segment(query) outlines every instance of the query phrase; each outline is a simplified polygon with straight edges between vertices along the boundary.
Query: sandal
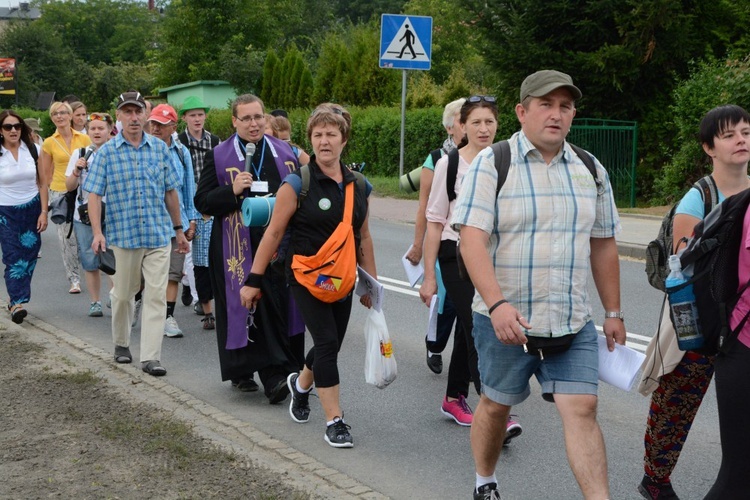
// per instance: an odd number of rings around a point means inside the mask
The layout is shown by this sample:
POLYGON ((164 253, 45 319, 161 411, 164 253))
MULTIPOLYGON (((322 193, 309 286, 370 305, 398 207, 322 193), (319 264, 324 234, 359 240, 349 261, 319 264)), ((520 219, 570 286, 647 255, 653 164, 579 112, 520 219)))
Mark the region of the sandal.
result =
POLYGON ((21 324, 28 313, 23 307, 22 304, 17 304, 12 306, 9 305, 9 309, 12 321, 17 324, 21 324))
POLYGON ((114 358, 117 363, 123 364, 132 362, 132 356, 128 347, 119 346, 115 346, 114 358))
POLYGON ((161 366, 160 362, 157 360, 152 360, 150 361, 146 361, 142 362, 142 370, 146 373, 153 376, 161 376, 166 375, 167 372, 165 368, 161 366))

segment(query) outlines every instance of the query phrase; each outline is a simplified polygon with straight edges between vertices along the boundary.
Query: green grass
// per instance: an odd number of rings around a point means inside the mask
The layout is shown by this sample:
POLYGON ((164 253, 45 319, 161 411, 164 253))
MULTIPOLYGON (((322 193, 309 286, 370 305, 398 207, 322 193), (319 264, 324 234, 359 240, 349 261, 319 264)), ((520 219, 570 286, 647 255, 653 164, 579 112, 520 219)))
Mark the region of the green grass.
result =
POLYGON ((79 371, 71 373, 56 373, 58 374, 47 373, 43 376, 50 380, 65 380, 80 385, 94 385, 104 380, 89 370, 84 371, 79 371))
POLYGON ((406 193, 400 190, 399 185, 399 179, 395 177, 368 176, 367 178, 373 186, 374 193, 378 196, 402 199, 419 200, 418 192, 414 193, 406 193))

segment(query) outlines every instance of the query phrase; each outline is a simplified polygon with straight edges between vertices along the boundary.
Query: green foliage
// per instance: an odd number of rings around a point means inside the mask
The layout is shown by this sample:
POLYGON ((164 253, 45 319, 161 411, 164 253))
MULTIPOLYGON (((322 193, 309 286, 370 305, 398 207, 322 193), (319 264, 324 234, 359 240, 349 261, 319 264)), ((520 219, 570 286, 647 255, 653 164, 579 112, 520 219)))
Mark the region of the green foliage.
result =
POLYGON ((264 102, 264 103, 272 101, 273 77, 275 72, 280 63, 277 53, 274 49, 269 49, 267 53, 263 67, 263 74, 261 87, 259 96, 264 102))
POLYGON ((231 109, 210 109, 206 117, 205 129, 213 133, 218 136, 223 140, 225 140, 234 133, 234 129, 232 125, 232 114, 231 109))
POLYGON ((367 105, 393 105, 400 101, 400 71, 383 70, 378 67, 380 26, 374 22, 369 24, 350 27, 344 32, 333 32, 328 34, 323 42, 322 48, 318 61, 318 71, 313 94, 315 103, 330 101, 342 103, 359 103, 367 105))
POLYGON ((420 108, 438 106, 442 103, 442 94, 441 89, 433 80, 427 72, 416 72, 416 75, 412 76, 409 81, 407 87, 407 92, 406 105, 408 109, 420 108))
POLYGON ((719 105, 734 104, 750 110, 750 56, 742 60, 733 60, 701 63, 696 66, 689 79, 678 85, 674 93, 674 104, 671 109, 671 115, 677 131, 676 141, 677 150, 672 159, 664 168, 660 177, 656 179, 656 191, 654 201, 660 203, 677 200, 694 181, 710 172, 710 167, 698 139, 698 132, 701 119, 710 110, 719 105))
POLYGON ((116 65, 101 63, 95 68, 84 92, 79 94, 89 111, 106 111, 111 109, 114 96, 118 95, 125 90, 132 88, 138 90, 144 95, 148 95, 154 87, 154 74, 156 69, 154 64, 148 65, 143 65, 131 63, 123 63, 116 65))

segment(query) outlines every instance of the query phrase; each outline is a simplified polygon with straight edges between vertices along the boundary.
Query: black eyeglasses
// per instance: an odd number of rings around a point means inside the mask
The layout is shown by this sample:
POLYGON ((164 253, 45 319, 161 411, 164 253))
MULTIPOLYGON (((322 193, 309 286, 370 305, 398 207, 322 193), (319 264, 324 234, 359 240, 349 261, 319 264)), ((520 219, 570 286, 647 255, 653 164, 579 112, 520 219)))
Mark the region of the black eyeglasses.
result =
POLYGON ((475 95, 468 98, 467 102, 473 103, 477 103, 483 101, 494 104, 497 102, 495 96, 481 95, 475 95))
POLYGON ((6 123, 2 124, 2 129, 6 131, 10 131, 14 129, 19 131, 22 130, 23 126, 21 123, 17 123, 11 124, 6 123))

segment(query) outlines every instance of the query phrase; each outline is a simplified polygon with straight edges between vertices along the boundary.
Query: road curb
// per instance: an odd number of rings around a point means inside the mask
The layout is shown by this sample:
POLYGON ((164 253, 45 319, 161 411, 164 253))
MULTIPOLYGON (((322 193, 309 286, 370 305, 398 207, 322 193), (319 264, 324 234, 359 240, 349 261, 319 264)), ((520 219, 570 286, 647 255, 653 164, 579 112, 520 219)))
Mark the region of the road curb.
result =
POLYGON ((622 257, 626 257, 641 260, 646 260, 646 251, 647 247, 645 245, 617 242, 618 254, 622 257))
POLYGON ((353 478, 325 464, 289 445, 257 429, 251 422, 239 419, 165 381, 143 373, 139 363, 115 364, 111 354, 91 345, 69 333, 29 314, 23 326, 14 324, 8 319, 0 319, 0 330, 23 333, 26 339, 49 348, 55 348, 58 355, 85 358, 83 367, 76 363, 76 368, 87 369, 106 380, 118 394, 142 404, 148 404, 165 411, 190 425, 196 435, 211 442, 223 451, 233 454, 240 459, 243 466, 259 465, 281 475, 298 490, 308 493, 311 498, 342 500, 356 499, 379 500, 388 498, 353 478))

